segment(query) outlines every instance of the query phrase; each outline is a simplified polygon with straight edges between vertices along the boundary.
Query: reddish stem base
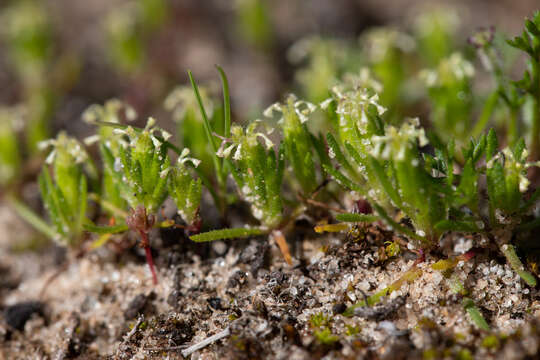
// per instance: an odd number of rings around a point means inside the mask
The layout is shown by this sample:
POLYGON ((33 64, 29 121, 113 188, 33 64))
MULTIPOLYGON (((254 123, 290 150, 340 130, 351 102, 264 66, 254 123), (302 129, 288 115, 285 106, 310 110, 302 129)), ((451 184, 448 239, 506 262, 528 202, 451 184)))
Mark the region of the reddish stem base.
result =
POLYGON ((146 246, 144 247, 146 255, 146 259, 152 275, 154 285, 157 285, 158 283, 157 275, 156 273, 152 255, 151 250, 152 249, 148 246, 146 246))

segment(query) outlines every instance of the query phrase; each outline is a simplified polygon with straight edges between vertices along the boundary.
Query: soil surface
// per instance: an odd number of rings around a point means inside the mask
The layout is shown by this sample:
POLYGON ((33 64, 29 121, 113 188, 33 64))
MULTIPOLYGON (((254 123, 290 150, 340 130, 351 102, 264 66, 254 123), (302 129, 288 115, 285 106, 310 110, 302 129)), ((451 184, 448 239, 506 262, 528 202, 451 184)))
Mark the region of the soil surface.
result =
MULTIPOLYGON (((134 245, 137 240, 129 234, 112 239, 108 245, 80 256, 51 246, 43 246, 36 252, 14 249, 13 239, 0 241, 0 293, 3 315, 0 321, 0 359, 118 359, 183 358, 182 351, 216 334, 227 335, 190 355, 192 359, 355 359, 439 358, 520 359, 537 354, 539 347, 540 292, 527 287, 501 258, 499 263, 487 251, 477 250, 471 260, 459 262, 451 275, 432 269, 431 265, 442 257, 429 256, 415 267, 418 276, 374 306, 360 308, 350 317, 343 313, 348 307, 383 289, 407 273, 419 261, 416 252, 406 250, 389 259, 384 250, 385 241, 402 240, 378 226, 360 227, 346 235, 318 236, 306 227, 307 232, 289 237, 295 260, 292 266, 287 265, 276 246, 263 237, 204 245, 190 243, 181 230, 165 230, 151 234, 160 284, 154 286, 141 249, 134 245), (480 330, 474 325, 452 285, 456 279, 461 280, 493 331, 480 330)), ((460 254, 482 245, 482 238, 450 238, 449 256, 460 254)), ((3 221, 2 227, 24 239, 24 227, 4 205, 0 209, 3 221)))

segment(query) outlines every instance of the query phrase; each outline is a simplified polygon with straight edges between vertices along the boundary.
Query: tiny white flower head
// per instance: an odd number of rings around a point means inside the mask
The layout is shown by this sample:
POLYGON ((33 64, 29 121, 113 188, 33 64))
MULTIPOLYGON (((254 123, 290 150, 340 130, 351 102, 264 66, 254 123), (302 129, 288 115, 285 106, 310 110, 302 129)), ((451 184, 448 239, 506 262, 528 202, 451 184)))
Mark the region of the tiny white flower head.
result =
POLYGON ((177 161, 178 161, 178 163, 183 165, 188 162, 191 162, 196 169, 200 164, 201 162, 201 160, 194 158, 189 156, 190 152, 191 151, 187 148, 184 148, 181 153, 177 161))
POLYGON ((73 138, 69 137, 63 132, 58 134, 57 139, 51 139, 43 141, 37 144, 40 150, 44 150, 49 147, 53 148, 49 154, 46 159, 46 164, 52 164, 59 154, 61 154, 63 160, 65 157, 63 156, 68 156, 69 161, 73 161, 73 163, 77 164, 81 164, 85 162, 88 158, 88 154, 84 149, 80 142, 73 138))

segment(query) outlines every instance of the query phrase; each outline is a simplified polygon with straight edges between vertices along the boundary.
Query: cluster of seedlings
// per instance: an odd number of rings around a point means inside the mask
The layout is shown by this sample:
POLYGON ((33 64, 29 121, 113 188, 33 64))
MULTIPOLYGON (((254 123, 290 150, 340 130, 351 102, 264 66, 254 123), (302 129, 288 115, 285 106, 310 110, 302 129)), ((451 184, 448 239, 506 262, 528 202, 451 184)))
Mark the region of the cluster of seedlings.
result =
MULTIPOLYGON (((440 254, 441 243, 450 233, 479 234, 488 239, 485 246, 503 254, 513 269, 530 286, 536 286, 536 277, 526 269, 516 252, 516 244, 527 239, 530 231, 540 226, 537 208, 540 192, 537 184, 540 150, 540 12, 527 21, 523 34, 507 43, 528 55, 527 69, 521 81, 510 81, 501 62, 493 29, 482 30, 470 39, 487 71, 493 74, 493 89, 488 95, 474 91, 475 67, 463 54, 444 47, 441 39, 451 38, 451 31, 441 25, 430 33, 430 17, 416 23, 415 37, 392 29, 375 29, 362 39, 364 57, 357 60, 363 67, 354 74, 342 73, 348 66, 336 55, 328 56, 330 44, 314 40, 295 49, 296 57, 310 59, 298 78, 309 102, 292 95, 266 109, 259 119, 244 125, 232 124, 228 84, 224 71, 218 67, 222 82, 224 104, 219 108, 204 89, 200 89, 189 72, 192 89, 178 88, 164 102, 178 122, 183 149, 173 143, 171 135, 150 118, 143 129, 128 123, 138 117, 130 106, 115 100, 88 108, 82 118, 97 127, 96 134, 82 143, 62 132, 53 140, 41 142, 41 148, 52 147, 38 180, 50 224, 42 220, 16 199, 12 201, 19 212, 41 232, 61 244, 78 250, 91 232, 99 235, 92 246, 102 246, 112 235, 132 230, 139 235, 155 284, 158 280, 152 258, 150 232, 155 227, 182 227, 195 243, 263 235, 274 241, 289 264, 294 263, 286 237, 295 231, 296 219, 308 218, 319 232, 361 232, 356 225, 374 222, 386 225, 403 236, 386 247, 388 257, 397 256, 402 246, 419 254, 416 263, 396 282, 345 310, 345 314, 376 318, 380 312, 393 310, 370 308, 383 298, 420 275, 419 265, 427 253, 440 254), (207 191, 220 215, 223 228, 207 231, 200 215, 201 199, 207 191), (244 227, 228 227, 231 208, 241 201, 251 208, 244 227), (158 218, 159 211, 167 198, 173 199, 183 223, 158 218), (428 104, 430 125, 415 116, 417 102, 428 104), (416 48, 426 69, 420 70, 407 68, 416 48), (101 158, 97 163, 86 149, 96 145, 101 158), (420 95, 403 96, 409 89, 421 86, 420 95), (346 209, 342 202, 353 199, 356 209, 346 209), (505 135, 500 147, 497 133, 505 135), (319 74, 332 74, 322 81, 319 74), (486 131, 491 122, 497 128, 486 131)), ((463 286, 451 273, 458 263, 474 257, 474 249, 459 256, 438 261, 432 267, 444 273, 455 292, 463 296, 463 305, 479 328, 490 329, 463 286)), ((312 324, 320 341, 329 344, 335 341, 323 318, 313 317, 312 324)), ((1 155, 16 146, 0 132, 1 155)), ((1 166, 15 169, 17 165, 1 158, 1 166)), ((345 58, 355 58, 345 49, 345 58)))

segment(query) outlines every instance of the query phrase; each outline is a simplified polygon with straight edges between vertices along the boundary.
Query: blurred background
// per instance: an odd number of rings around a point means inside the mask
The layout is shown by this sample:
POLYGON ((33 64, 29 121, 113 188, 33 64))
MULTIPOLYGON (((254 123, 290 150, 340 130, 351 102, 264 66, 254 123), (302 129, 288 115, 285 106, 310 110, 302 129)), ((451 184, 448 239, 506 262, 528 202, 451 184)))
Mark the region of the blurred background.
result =
POLYGON ((40 141, 53 137, 62 129, 81 139, 91 134, 93 128, 81 120, 81 114, 92 104, 103 104, 110 98, 119 99, 132 106, 139 114, 138 125, 142 125, 149 115, 156 117, 161 126, 174 132, 183 146, 190 146, 191 126, 197 127, 196 114, 189 111, 194 108, 193 94, 187 85, 187 70, 191 69, 206 95, 209 112, 220 107, 220 84, 215 64, 220 64, 229 76, 234 121, 243 122, 257 118, 265 107, 292 91, 312 102, 320 102, 326 98, 332 82, 349 72, 355 73, 366 64, 373 65, 377 76, 384 86, 383 104, 398 107, 408 103, 402 98, 415 97, 415 86, 387 83, 400 78, 401 63, 409 61, 415 74, 424 67, 433 67, 457 48, 478 66, 472 47, 467 44, 467 38, 480 28, 496 26, 500 40, 520 32, 525 17, 531 15, 538 4, 535 0, 490 0, 439 2, 431 0, 312 0, 308 1, 292 0, 99 0, 85 1, 63 0, 1 0, 0 5, 0 168, 0 189, 33 180, 42 163, 43 156, 38 147, 40 141), (406 58, 411 46, 419 46, 420 60, 406 58))
MULTIPOLYGON (((427 0, 341 0, 337 1, 319 0, 302 1, 298 0, 99 0, 85 1, 63 0, 1 0, 0 5, 0 101, 1 107, 25 105, 28 127, 43 127, 29 130, 27 136, 39 138, 52 136, 59 129, 66 129, 70 134, 83 135, 89 130, 79 121, 82 111, 88 106, 114 97, 128 102, 143 116, 153 114, 162 124, 171 120, 171 114, 164 112, 163 100, 174 87, 187 82, 186 70, 191 69, 198 81, 211 87, 219 80, 213 64, 220 64, 228 74, 231 85, 233 108, 237 119, 254 116, 263 108, 299 84, 295 72, 306 59, 292 59, 290 48, 301 39, 313 36, 338 39, 357 44, 358 37, 368 28, 390 24, 406 30, 414 27, 414 19, 418 13, 446 6, 450 3, 427 0)), ((524 17, 531 15, 538 2, 533 0, 495 0, 459 1, 451 1, 456 23, 451 25, 459 32, 455 39, 463 42, 478 27, 494 25, 502 32, 513 35, 520 31, 524 17)))

